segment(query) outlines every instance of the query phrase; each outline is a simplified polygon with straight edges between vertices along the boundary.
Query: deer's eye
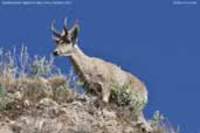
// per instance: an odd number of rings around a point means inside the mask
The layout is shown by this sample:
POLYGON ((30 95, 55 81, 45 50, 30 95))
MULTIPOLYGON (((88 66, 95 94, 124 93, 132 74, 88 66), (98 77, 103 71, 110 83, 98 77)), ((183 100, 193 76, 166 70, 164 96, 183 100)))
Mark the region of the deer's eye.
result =
POLYGON ((63 41, 66 43, 70 43, 70 40, 67 38, 66 37, 63 41))
POLYGON ((63 44, 64 42, 65 41, 61 40, 60 39, 59 44, 63 44))
POLYGON ((67 44, 71 42, 70 41, 67 37, 64 36, 62 37, 61 38, 59 41, 60 44, 67 43, 67 44))

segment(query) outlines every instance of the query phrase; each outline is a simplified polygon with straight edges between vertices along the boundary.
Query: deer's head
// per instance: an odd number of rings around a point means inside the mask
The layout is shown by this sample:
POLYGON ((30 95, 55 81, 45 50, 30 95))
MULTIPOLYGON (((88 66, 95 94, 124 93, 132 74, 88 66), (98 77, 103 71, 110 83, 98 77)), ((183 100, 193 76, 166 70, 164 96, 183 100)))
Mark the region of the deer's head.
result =
POLYGON ((68 29, 67 24, 66 25, 67 21, 65 18, 64 25, 63 29, 61 33, 56 30, 54 24, 55 26, 55 21, 52 22, 51 29, 53 33, 53 40, 54 40, 56 44, 56 48, 53 53, 56 56, 69 56, 73 53, 74 49, 75 44, 76 45, 78 38, 79 29, 79 25, 77 24, 75 24, 71 27, 73 28, 68 29))

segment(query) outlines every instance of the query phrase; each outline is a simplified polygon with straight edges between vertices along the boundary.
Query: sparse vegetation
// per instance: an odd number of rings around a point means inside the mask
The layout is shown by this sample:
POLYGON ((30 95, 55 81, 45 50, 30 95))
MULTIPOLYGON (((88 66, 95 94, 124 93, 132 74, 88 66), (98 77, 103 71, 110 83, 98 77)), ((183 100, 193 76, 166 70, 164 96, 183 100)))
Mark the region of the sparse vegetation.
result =
POLYGON ((54 60, 54 59, 51 55, 49 59, 44 56, 45 57, 35 56, 33 57, 29 55, 28 50, 26 46, 22 46, 20 52, 18 53, 16 52, 16 48, 12 48, 14 49, 10 51, 8 51, 1 49, 0 50, 0 71, 1 77, 6 78, 14 79, 19 78, 23 78, 30 77, 34 78, 35 77, 50 77, 56 75, 60 75, 61 73, 60 69, 53 64, 54 60))
MULTIPOLYGON (((26 47, 22 47, 20 53, 17 54, 15 47, 12 51, 0 50, 0 133, 95 133, 93 132, 102 133, 111 133, 115 132, 120 133, 141 133, 138 127, 134 126, 134 122, 130 116, 121 117, 120 114, 130 114, 129 110, 123 110, 123 108, 128 106, 136 108, 136 110, 141 110, 146 103, 142 99, 140 103, 135 103, 135 98, 139 98, 139 96, 134 95, 134 92, 130 92, 128 85, 120 89, 115 89, 117 86, 112 89, 112 100, 115 106, 110 105, 98 104, 102 102, 92 97, 89 97, 85 95, 81 95, 73 91, 72 87, 69 83, 72 77, 67 77, 61 73, 60 69, 55 66, 53 62, 53 57, 48 58, 36 56, 32 58, 29 54, 26 47)), ((165 123, 161 114, 156 112, 153 118, 149 121, 152 125, 154 129, 154 133, 178 133, 172 127, 165 123)))
POLYGON ((118 85, 113 85, 111 96, 111 101, 115 103, 119 106, 124 106, 128 107, 136 114, 140 114, 140 113, 144 108, 147 103, 148 102, 144 100, 142 96, 139 96, 139 94, 134 92, 135 91, 131 89, 131 86, 127 85, 122 86, 124 87, 119 88, 118 85))

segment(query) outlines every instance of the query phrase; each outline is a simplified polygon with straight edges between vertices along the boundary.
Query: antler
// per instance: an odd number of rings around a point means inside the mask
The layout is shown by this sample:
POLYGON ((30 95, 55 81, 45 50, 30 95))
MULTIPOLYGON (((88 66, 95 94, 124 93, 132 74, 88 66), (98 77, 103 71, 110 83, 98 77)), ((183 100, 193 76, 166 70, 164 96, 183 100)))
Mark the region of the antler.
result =
POLYGON ((57 38, 61 37, 61 35, 55 28, 55 20, 53 20, 51 25, 51 29, 55 37, 59 37, 57 38))
POLYGON ((67 22, 67 17, 65 17, 64 20, 64 29, 65 35, 68 35, 67 22))
POLYGON ((52 39, 57 42, 59 42, 61 40, 69 41, 68 36, 69 32, 67 26, 67 19, 65 16, 64 21, 64 27, 62 32, 61 33, 56 30, 55 27, 55 20, 53 20, 51 25, 51 29, 53 33, 52 39))

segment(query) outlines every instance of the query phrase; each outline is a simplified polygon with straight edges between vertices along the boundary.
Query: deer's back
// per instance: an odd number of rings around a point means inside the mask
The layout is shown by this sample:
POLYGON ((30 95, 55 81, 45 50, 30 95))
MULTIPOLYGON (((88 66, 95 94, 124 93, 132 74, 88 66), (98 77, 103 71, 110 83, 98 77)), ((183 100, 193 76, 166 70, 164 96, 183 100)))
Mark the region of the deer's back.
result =
POLYGON ((97 82, 100 84, 106 84, 105 86, 111 86, 109 87, 110 89, 112 84, 120 85, 118 86, 121 87, 125 85, 130 85, 136 92, 141 93, 145 95, 147 95, 147 91, 145 86, 142 81, 141 81, 135 76, 130 73, 123 70, 119 67, 116 65, 106 61, 96 58, 92 58, 91 62, 90 60, 90 65, 88 68, 88 76, 90 81, 91 79, 91 82, 97 82))

